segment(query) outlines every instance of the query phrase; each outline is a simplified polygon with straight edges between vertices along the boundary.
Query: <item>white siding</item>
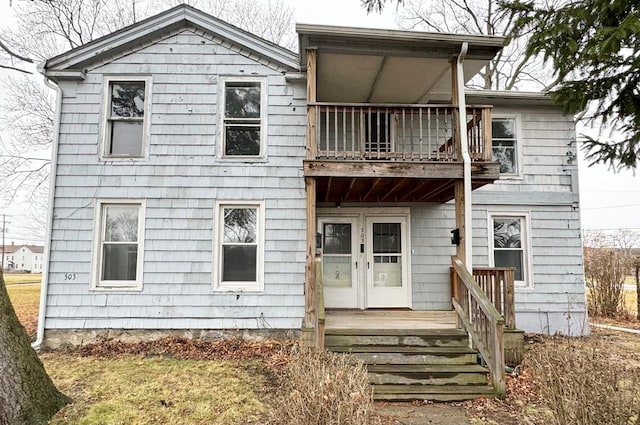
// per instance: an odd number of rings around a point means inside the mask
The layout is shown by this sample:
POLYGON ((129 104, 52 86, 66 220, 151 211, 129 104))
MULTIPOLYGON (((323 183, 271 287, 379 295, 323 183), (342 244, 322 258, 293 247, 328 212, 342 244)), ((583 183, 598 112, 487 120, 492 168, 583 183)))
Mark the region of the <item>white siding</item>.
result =
POLYGON ((88 70, 85 82, 61 82, 65 95, 62 108, 53 229, 46 328, 209 328, 299 328, 304 312, 305 216, 305 194, 302 173, 306 128, 306 101, 298 95, 305 90, 304 84, 295 86, 285 81, 282 69, 220 40, 187 29, 151 45, 88 70), (146 199, 146 217, 143 289, 138 293, 90 291, 91 246, 95 198, 146 199), (262 293, 216 293, 212 291, 214 201, 239 199, 265 200, 265 287, 262 293), (103 161, 99 159, 102 119, 103 75, 152 75, 149 158, 137 161, 103 161), (230 162, 217 158, 219 138, 218 78, 223 75, 256 76, 265 78, 268 95, 266 158, 256 163, 230 162), (64 280, 65 273, 75 273, 76 280, 64 280))

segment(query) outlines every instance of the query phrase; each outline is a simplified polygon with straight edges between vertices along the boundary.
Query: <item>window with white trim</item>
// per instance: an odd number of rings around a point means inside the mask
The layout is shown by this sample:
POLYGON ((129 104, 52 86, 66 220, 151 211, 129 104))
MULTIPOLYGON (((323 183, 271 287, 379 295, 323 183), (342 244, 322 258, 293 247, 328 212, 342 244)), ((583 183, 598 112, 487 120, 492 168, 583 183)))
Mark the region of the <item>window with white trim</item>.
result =
POLYGON ((516 119, 512 117, 510 118, 492 118, 492 159, 500 164, 500 174, 515 175, 519 174, 518 147, 516 127, 516 119))
POLYGON ((105 202, 98 203, 96 260, 95 269, 95 287, 104 288, 140 288, 142 284, 142 270, 144 227, 144 206, 142 202, 105 202))
POLYGON ((261 290, 262 288, 264 207, 262 203, 220 203, 218 207, 217 248, 216 280, 215 285, 218 290, 261 290))
POLYGON ((263 90, 261 81, 229 80, 223 82, 224 103, 222 141, 222 157, 261 157, 264 150, 263 117, 264 107, 262 99, 263 90))
POLYGON ((492 257, 493 267, 511 267, 515 268, 514 279, 516 284, 521 285, 527 285, 528 278, 529 256, 527 216, 507 215, 496 214, 491 216, 492 241, 490 241, 492 257))
POLYGON ((135 79, 119 79, 114 77, 106 80, 106 100, 103 151, 104 158, 139 158, 145 155, 146 125, 148 110, 149 87, 150 83, 149 78, 135 79))

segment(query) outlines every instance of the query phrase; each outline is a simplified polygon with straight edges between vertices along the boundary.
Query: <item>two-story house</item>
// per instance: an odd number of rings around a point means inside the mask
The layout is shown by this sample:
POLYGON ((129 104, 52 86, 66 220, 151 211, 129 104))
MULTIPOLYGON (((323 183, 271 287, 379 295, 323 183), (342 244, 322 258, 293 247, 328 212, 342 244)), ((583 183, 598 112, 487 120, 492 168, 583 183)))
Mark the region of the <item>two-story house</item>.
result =
MULTIPOLYGON (((307 25, 298 25, 299 53, 291 52, 188 6, 179 6, 48 60, 41 70, 58 92, 47 252, 37 344, 82 343, 108 333, 134 339, 161 333, 178 333, 198 337, 245 334, 301 337, 306 344, 360 351, 374 364, 384 357, 376 341, 420 362, 439 353, 453 357, 452 348, 409 343, 447 337, 460 340, 461 362, 476 367, 466 342, 467 332, 492 372, 493 386, 501 393, 503 326, 534 332, 587 333, 573 121, 541 93, 466 91, 464 87, 505 45, 502 37, 443 34, 307 25), (385 340, 393 335, 406 335, 408 339, 385 340)), ((426 398, 425 392, 387 389, 386 372, 372 368, 379 398, 426 398)), ((423 387, 433 380, 416 378, 423 387)))

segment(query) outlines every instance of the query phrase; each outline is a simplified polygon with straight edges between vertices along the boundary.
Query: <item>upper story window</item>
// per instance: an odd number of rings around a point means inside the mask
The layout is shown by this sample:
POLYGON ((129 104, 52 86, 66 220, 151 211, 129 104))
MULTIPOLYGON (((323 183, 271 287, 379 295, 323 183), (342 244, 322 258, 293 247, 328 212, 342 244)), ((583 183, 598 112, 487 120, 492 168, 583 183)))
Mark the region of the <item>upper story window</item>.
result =
POLYGON ((144 204, 140 202, 123 201, 119 202, 98 202, 98 215, 96 219, 97 228, 96 233, 95 272, 96 278, 93 286, 100 288, 116 288, 139 289, 142 285, 142 267, 144 231, 143 221, 144 217, 144 204))
POLYGON ((518 175, 520 171, 518 158, 519 158, 516 127, 516 118, 493 118, 492 123, 492 150, 493 160, 500 164, 500 173, 510 175, 518 175))
POLYGON ((144 157, 146 145, 150 79, 146 78, 134 79, 113 77, 106 80, 107 93, 104 132, 104 143, 103 156, 109 158, 137 158, 144 157))
POLYGON ((229 80, 223 82, 224 88, 223 134, 222 139, 223 148, 222 157, 261 157, 264 151, 263 116, 264 111, 263 98, 263 89, 261 81, 229 80))

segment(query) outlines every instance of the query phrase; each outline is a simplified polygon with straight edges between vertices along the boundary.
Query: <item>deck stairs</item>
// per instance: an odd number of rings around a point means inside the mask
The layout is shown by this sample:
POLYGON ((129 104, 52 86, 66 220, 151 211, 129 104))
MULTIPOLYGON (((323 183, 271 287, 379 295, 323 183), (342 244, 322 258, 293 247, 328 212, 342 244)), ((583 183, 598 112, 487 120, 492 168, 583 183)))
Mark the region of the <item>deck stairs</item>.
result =
POLYGON ((330 351, 352 353, 366 364, 370 381, 374 389, 374 399, 382 401, 403 401, 422 400, 445 401, 463 400, 494 396, 494 390, 488 381, 488 369, 478 363, 479 356, 476 350, 469 348, 468 337, 464 331, 455 328, 419 329, 412 327, 391 329, 366 327, 358 328, 325 329, 325 347, 330 351))

